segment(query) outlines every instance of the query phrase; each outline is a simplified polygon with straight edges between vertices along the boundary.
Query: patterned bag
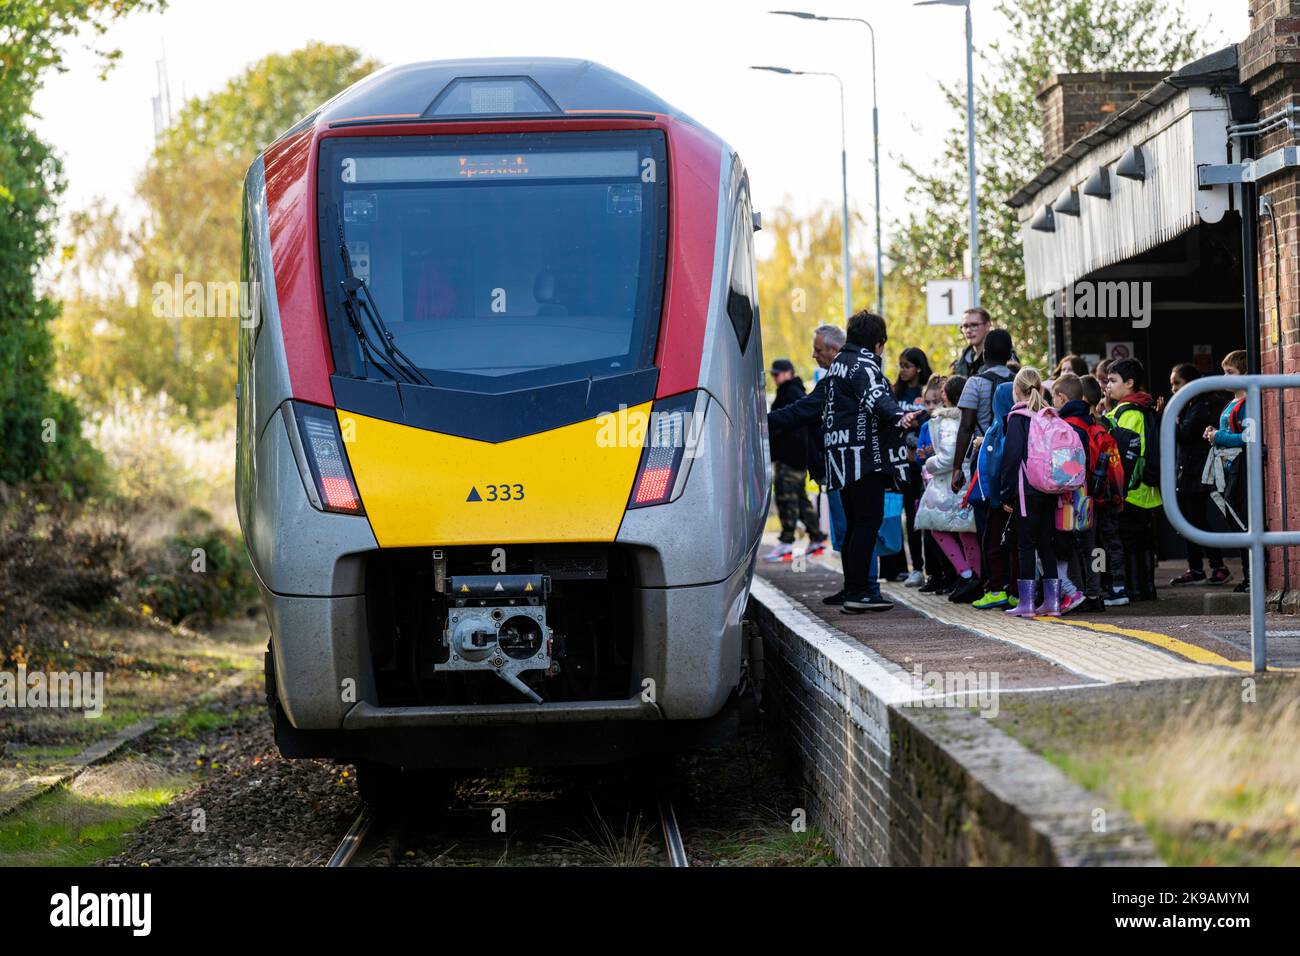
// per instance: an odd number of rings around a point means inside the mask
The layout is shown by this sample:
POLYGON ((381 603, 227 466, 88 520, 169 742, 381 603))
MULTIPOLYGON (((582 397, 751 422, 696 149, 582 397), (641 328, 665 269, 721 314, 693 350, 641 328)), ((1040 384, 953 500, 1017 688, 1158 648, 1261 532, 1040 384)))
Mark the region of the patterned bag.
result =
POLYGON ((1055 517, 1055 526, 1057 531, 1063 532, 1086 531, 1092 527, 1094 518, 1093 499, 1082 486, 1059 496, 1055 517))
POLYGON ((1084 449, 1074 429, 1061 419, 1054 408, 1046 407, 1034 414, 1024 409, 1013 409, 1012 413, 1030 417, 1027 441, 1027 452, 1022 474, 1037 491, 1047 494, 1061 494, 1075 489, 1083 485, 1086 477, 1087 465, 1084 449))

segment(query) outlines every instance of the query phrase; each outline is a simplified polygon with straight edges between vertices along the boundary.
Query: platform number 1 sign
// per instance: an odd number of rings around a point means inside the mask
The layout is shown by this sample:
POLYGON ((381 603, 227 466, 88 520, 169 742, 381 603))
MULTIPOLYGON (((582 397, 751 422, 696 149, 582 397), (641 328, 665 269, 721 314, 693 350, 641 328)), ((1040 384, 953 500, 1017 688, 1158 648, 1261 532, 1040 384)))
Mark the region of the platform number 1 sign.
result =
POLYGON ((959 325, 963 315, 971 306, 972 299, 971 286, 969 280, 937 280, 926 283, 927 321, 929 325, 959 325))

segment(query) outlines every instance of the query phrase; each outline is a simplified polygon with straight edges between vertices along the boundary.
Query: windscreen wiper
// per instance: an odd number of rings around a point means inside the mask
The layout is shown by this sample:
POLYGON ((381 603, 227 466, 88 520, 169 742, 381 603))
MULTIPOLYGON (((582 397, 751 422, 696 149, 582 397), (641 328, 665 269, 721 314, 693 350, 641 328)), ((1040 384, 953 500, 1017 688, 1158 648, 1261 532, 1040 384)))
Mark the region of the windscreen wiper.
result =
POLYGON ((404 380, 410 384, 433 385, 423 372, 398 346, 380 316, 377 304, 365 281, 355 276, 344 237, 341 219, 338 226, 339 238, 339 249, 343 265, 344 279, 340 284, 346 316, 362 347, 363 362, 367 359, 396 382, 404 380), (365 326, 366 318, 379 334, 380 342, 378 348, 365 326), (377 356, 380 349, 387 361, 387 365, 377 356))

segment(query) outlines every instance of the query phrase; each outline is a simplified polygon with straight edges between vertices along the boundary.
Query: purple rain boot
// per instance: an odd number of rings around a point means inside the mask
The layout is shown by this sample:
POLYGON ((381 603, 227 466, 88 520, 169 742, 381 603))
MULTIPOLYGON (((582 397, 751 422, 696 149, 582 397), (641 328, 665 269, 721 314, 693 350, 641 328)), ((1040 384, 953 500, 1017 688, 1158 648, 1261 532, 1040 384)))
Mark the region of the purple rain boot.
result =
POLYGON ((1022 579, 1017 581, 1019 602, 1017 607, 1006 610, 1006 615, 1028 618, 1034 616, 1035 580, 1031 579, 1027 580, 1022 579))
POLYGON ((1035 615, 1061 617, 1060 605, 1060 578, 1043 579, 1043 602, 1035 611, 1035 615))

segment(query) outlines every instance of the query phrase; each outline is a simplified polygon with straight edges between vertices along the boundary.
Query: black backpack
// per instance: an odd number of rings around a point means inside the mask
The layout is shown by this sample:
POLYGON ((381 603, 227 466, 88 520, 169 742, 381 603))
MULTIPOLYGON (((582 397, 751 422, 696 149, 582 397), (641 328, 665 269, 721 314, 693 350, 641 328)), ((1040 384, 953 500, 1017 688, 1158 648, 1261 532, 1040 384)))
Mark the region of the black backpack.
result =
POLYGON ((1153 407, 1126 402, 1116 407, 1113 413, 1115 424, 1109 429, 1119 449, 1126 479, 1126 489, 1130 491, 1142 484, 1159 488, 1161 463, 1160 448, 1160 417, 1153 407), (1119 426, 1118 421, 1122 414, 1130 409, 1139 411, 1143 417, 1143 435, 1119 426), (1143 437, 1145 437, 1145 451, 1143 447, 1143 437))

